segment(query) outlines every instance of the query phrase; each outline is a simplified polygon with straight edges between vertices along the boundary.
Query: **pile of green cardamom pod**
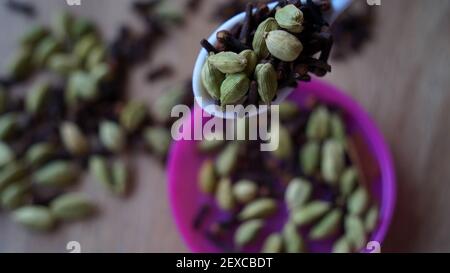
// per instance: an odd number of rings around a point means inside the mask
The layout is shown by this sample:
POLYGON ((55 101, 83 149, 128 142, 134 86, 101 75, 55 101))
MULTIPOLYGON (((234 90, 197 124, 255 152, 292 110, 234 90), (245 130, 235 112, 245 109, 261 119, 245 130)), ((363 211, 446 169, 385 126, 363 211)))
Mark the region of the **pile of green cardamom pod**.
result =
POLYGON ((285 86, 285 82, 280 82, 287 75, 279 75, 287 71, 280 71, 274 64, 281 62, 291 69, 301 63, 296 63, 304 48, 299 36, 304 29, 304 14, 294 3, 285 6, 277 8, 274 17, 270 17, 261 22, 254 32, 251 44, 251 49, 246 49, 240 52, 227 51, 217 52, 209 52, 209 56, 202 69, 201 77, 203 86, 207 93, 223 107, 227 105, 270 103, 275 99, 280 86, 285 86), (257 99, 249 100, 252 80, 257 83, 257 99))
MULTIPOLYGON (((253 252, 256 246, 261 252, 274 253, 282 252, 293 253, 307 252, 309 244, 326 241, 335 240, 330 251, 340 253, 357 252, 363 250, 378 222, 378 206, 371 196, 369 187, 361 182, 360 171, 349 156, 347 149, 349 134, 341 114, 321 104, 302 112, 298 105, 292 102, 285 102, 280 105, 280 115, 281 119, 278 149, 272 152, 261 152, 258 145, 253 145, 251 141, 236 141, 204 140, 198 144, 199 151, 210 156, 203 163, 199 172, 199 188, 201 192, 212 197, 209 205, 233 216, 225 225, 218 220, 206 228, 207 238, 218 246, 222 246, 234 238, 233 244, 222 250, 226 251, 245 251, 247 246, 253 252), (273 230, 273 225, 267 225, 272 221, 287 213, 288 217, 280 230, 273 230), (308 117, 303 123, 299 122, 304 116, 308 117), (261 234, 268 234, 265 239, 261 234)), ((212 218, 218 215, 204 216, 212 218)))
POLYGON ((33 26, 22 38, 16 54, 9 65, 10 84, 0 85, 0 208, 11 212, 15 221, 35 230, 49 230, 60 221, 80 219, 91 215, 95 207, 94 203, 82 193, 69 192, 72 185, 77 182, 83 169, 88 169, 92 177, 114 194, 120 196, 127 193, 127 185, 131 182, 127 163, 119 159, 130 148, 141 150, 140 143, 158 157, 164 159, 171 143, 170 128, 170 110, 175 105, 183 103, 188 92, 183 85, 167 92, 156 101, 151 114, 144 102, 125 99, 125 90, 120 88, 123 84, 125 65, 113 56, 93 23, 83 18, 76 18, 67 13, 57 15, 53 28, 42 26, 33 26), (12 94, 15 90, 23 87, 23 83, 33 83, 24 96, 12 94), (133 141, 137 136, 140 141, 133 141))

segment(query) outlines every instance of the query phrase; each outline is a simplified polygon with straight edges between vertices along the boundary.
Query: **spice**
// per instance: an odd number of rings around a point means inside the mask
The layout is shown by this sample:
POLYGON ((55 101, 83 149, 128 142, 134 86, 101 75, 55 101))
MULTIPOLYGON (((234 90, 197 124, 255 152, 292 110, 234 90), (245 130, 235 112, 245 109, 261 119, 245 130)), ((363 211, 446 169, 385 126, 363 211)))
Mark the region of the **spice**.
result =
POLYGON ((265 64, 257 64, 255 72, 255 77, 258 84, 258 92, 261 99, 264 103, 268 104, 275 98, 278 87, 277 74, 274 68, 269 62, 265 64))
POLYGON ((12 11, 22 14, 28 17, 33 17, 36 15, 36 11, 34 6, 30 3, 24 2, 21 0, 7 0, 5 3, 6 7, 12 11))
POLYGON ((51 229, 55 225, 55 220, 49 209, 45 207, 41 206, 27 206, 18 209, 13 213, 13 217, 15 221, 29 228, 41 231, 46 231, 51 229))
POLYGON ((69 162, 60 160, 58 161, 50 162, 39 169, 35 172, 33 176, 34 180, 37 185, 53 187, 64 187, 69 185, 74 182, 77 178, 77 173, 75 167, 69 162))
POLYGON ((277 205, 275 200, 267 198, 261 198, 263 199, 258 199, 248 204, 243 208, 238 216, 239 219, 243 221, 251 219, 260 218, 266 218, 272 215, 276 212, 277 208, 277 205))
MULTIPOLYGON (((226 225, 219 225, 220 220, 213 214, 208 214, 214 224, 205 228, 199 226, 198 231, 220 249, 226 251, 241 251, 258 239, 259 231, 268 227, 272 233, 262 239, 261 252, 305 252, 308 244, 314 241, 329 242, 333 252, 345 253, 359 251, 378 224, 378 205, 372 202, 371 195, 357 171, 344 139, 348 138, 344 113, 334 107, 318 104, 312 97, 302 105, 294 105, 290 101, 287 108, 289 112, 281 122, 279 133, 273 134, 280 139, 278 151, 262 152, 258 149, 261 141, 239 141, 213 140, 215 136, 224 135, 220 130, 207 137, 212 140, 199 142, 198 149, 208 157, 203 163, 199 173, 199 190, 206 195, 214 195, 216 200, 205 203, 223 209, 229 219, 226 225), (273 225, 270 221, 285 221, 284 227, 272 231, 273 225), (265 220, 254 227, 244 228, 247 223, 254 220, 265 220), (230 246, 227 238, 235 231, 235 242, 230 246), (280 210, 280 202, 285 203, 287 210, 280 210), (333 123, 339 120, 339 126, 333 129, 333 123)), ((248 123, 245 118, 237 123, 237 131, 242 130, 242 125, 248 123)))
POLYGON ((268 236, 262 248, 262 252, 265 253, 281 253, 283 249, 283 239, 281 235, 276 233, 275 233, 268 236))
POLYGON ((322 217, 330 209, 331 205, 330 203, 321 201, 313 201, 308 204, 307 204, 303 207, 296 209, 292 212, 292 219, 294 223, 298 226, 302 226, 310 224, 316 220, 322 217))
POLYGON ((236 246, 240 248, 248 244, 254 240, 259 233, 261 229, 263 226, 263 222, 260 220, 251 220, 246 222, 245 222, 240 226, 238 228, 235 233, 234 241, 236 246))
POLYGON ((209 160, 208 160, 203 163, 203 164, 199 173, 199 186, 203 193, 210 194, 214 193, 215 188, 217 183, 217 178, 215 172, 214 165, 213 161, 209 160))
POLYGON ((302 206, 310 199, 312 192, 312 187, 311 183, 300 178, 296 178, 291 181, 288 185, 285 192, 285 202, 288 208, 292 210, 298 208, 302 206))
POLYGON ((226 178, 222 178, 218 183, 216 193, 216 198, 218 206, 223 210, 228 211, 232 210, 234 208, 235 204, 234 196, 233 196, 231 180, 226 178))
MULTIPOLYGON (((130 72, 138 64, 146 61, 166 33, 164 29, 180 21, 179 11, 160 6, 159 0, 132 4, 144 26, 144 31, 139 33, 125 25, 121 27, 113 41, 109 45, 102 40, 102 34, 93 22, 85 18, 74 16, 66 12, 58 14, 52 19, 53 27, 31 24, 30 29, 21 37, 7 70, 8 75, 0 77, 0 186, 0 202, 3 208, 10 209, 33 206, 18 216, 18 222, 28 226, 48 230, 67 213, 72 215, 72 208, 67 212, 64 204, 60 217, 55 217, 46 206, 34 210, 34 205, 51 205, 54 201, 64 197, 63 193, 71 194, 68 186, 75 183, 83 170, 90 169, 95 179, 103 182, 113 194, 122 196, 127 193, 131 182, 128 163, 112 157, 120 153, 127 154, 131 151, 142 149, 142 144, 150 140, 150 152, 159 157, 167 152, 171 138, 168 129, 173 121, 169 116, 172 105, 181 104, 193 105, 191 79, 181 85, 176 92, 168 91, 155 104, 156 114, 148 111, 147 107, 139 102, 128 99, 127 90, 130 72), (16 93, 16 86, 29 79, 32 87, 26 94, 16 93), (45 81, 34 81, 34 75, 43 72, 49 74, 45 81), (29 180, 24 178, 29 174, 29 180), (44 220, 47 224, 40 224, 44 220)), ((162 67, 149 78, 158 78, 169 71, 162 67)), ((71 201, 69 207, 80 207, 71 201)), ((20 1, 8 1, 15 4, 20 1)))
POLYGON ((243 100, 245 96, 248 91, 250 82, 245 73, 239 73, 237 74, 232 74, 228 75, 222 83, 220 89, 220 98, 221 104, 224 108, 227 105, 231 105, 239 102, 243 100))
POLYGON ((147 79, 151 82, 153 82, 159 80, 164 79, 173 75, 174 73, 174 71, 172 67, 168 65, 163 65, 158 67, 157 67, 147 73, 147 79))
POLYGON ((87 216, 93 212, 93 206, 89 200, 83 194, 77 193, 70 193, 61 196, 57 198, 50 204, 50 208, 51 212, 57 219, 68 220, 76 220, 87 216))
MULTIPOLYGON (((297 81, 310 81, 309 72, 321 77, 331 71, 331 66, 327 63, 332 46, 333 40, 322 14, 327 8, 310 0, 303 4, 299 1, 280 1, 275 9, 271 10, 264 4, 234 0, 224 7, 234 11, 238 7, 243 10, 245 5, 245 18, 229 30, 221 30, 217 32, 217 45, 212 45, 202 39, 201 44, 211 55, 208 59, 209 63, 223 73, 227 74, 227 78, 243 71, 247 74, 249 82, 257 81, 259 94, 255 94, 254 89, 245 90, 245 98, 243 93, 231 100, 223 99, 225 95, 220 90, 220 100, 217 100, 218 96, 217 90, 212 91, 211 85, 204 85, 210 96, 221 106, 230 105, 258 105, 260 101, 267 104, 272 102, 281 88, 297 86, 297 81), (246 55, 246 62, 237 58, 235 54, 246 55), (254 55, 249 53, 254 51, 254 55)), ((226 9, 220 12, 226 14, 226 9)))
POLYGON ((213 66, 223 73, 229 73, 229 74, 241 72, 245 69, 247 65, 247 61, 246 57, 240 55, 233 52, 222 52, 217 54, 209 56, 208 60, 212 66, 213 66))
POLYGON ((215 99, 220 99, 220 90, 222 83, 225 79, 225 75, 215 67, 211 64, 209 60, 207 60, 203 66, 201 75, 202 77, 202 82, 203 86, 209 94, 209 95, 215 99))
POLYGON ((245 204, 251 201, 257 196, 258 192, 258 187, 256 183, 252 181, 248 180, 240 180, 235 183, 233 187, 233 193, 235 197, 236 200, 241 203, 245 204))

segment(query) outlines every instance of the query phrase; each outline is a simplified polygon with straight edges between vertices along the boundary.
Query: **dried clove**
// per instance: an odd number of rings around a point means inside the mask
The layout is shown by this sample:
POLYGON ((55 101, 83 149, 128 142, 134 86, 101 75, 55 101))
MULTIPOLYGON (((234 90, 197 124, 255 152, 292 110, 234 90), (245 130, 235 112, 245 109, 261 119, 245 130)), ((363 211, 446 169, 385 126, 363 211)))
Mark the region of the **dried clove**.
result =
POLYGON ((16 0, 8 0, 5 2, 6 8, 7 8, 16 13, 21 14, 27 17, 35 17, 36 13, 36 9, 32 3, 16 0))
POLYGON ((250 47, 243 43, 233 36, 230 32, 226 30, 222 30, 217 33, 217 40, 225 46, 227 52, 228 51, 232 51, 236 53, 239 53, 244 50, 249 49, 250 49, 250 47))
POLYGON ((146 77, 149 82, 151 82, 159 80, 172 76, 174 73, 174 71, 172 67, 168 65, 162 65, 160 66, 155 68, 151 70, 147 73, 147 77, 146 77))

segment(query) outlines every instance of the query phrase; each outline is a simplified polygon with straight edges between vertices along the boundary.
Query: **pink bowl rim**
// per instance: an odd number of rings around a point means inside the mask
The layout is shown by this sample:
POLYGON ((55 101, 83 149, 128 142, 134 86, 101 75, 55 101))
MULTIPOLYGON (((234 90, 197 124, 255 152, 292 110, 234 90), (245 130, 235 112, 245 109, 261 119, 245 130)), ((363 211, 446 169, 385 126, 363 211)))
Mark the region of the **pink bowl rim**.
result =
MULTIPOLYGON (((382 244, 390 226, 395 208, 396 198, 396 177, 392 157, 384 138, 372 119, 355 100, 348 95, 337 88, 321 80, 313 79, 309 84, 309 89, 320 98, 325 100, 329 100, 343 108, 360 127, 366 140, 372 147, 375 158, 380 168, 382 189, 381 198, 380 223, 373 235, 371 240, 382 244)), ((175 192, 176 187, 173 179, 176 175, 174 159, 178 149, 177 141, 174 141, 171 146, 167 162, 168 192, 171 211, 178 230, 185 244, 191 252, 203 252, 197 245, 189 240, 191 231, 180 223, 180 211, 176 209, 175 192)), ((183 122, 191 122, 193 116, 189 114, 183 122)), ((193 112, 202 111, 196 104, 193 112)), ((296 90, 290 95, 293 96, 302 90, 296 90)))

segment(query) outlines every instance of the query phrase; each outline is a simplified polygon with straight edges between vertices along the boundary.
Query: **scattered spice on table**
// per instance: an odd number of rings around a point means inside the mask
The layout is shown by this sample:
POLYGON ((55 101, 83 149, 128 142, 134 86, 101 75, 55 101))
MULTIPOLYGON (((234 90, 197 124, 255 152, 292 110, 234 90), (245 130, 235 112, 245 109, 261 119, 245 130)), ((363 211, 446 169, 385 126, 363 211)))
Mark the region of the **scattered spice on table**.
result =
MULTIPOLYGON (((15 221, 29 228, 42 231, 51 230, 57 223, 86 218, 94 213, 96 204, 84 194, 70 191, 70 187, 79 181, 82 171, 87 171, 99 186, 119 197, 129 195, 132 184, 127 154, 146 150, 164 163, 170 143, 170 128, 173 121, 167 113, 172 104, 193 104, 191 79, 177 86, 176 92, 167 92, 154 101, 151 110, 145 103, 128 97, 126 88, 130 72, 133 67, 149 60, 159 41, 168 35, 165 30, 172 26, 173 20, 163 20, 168 13, 163 13, 158 9, 159 1, 140 1, 132 4, 133 9, 141 15, 142 23, 146 26, 144 32, 137 32, 127 25, 122 25, 112 43, 105 42, 95 24, 87 19, 64 12, 56 16, 54 28, 41 25, 32 25, 22 38, 16 53, 11 59, 8 75, 0 77, 0 207, 10 212, 15 221), (22 96, 15 92, 32 79, 32 87, 22 96), (52 77, 35 80, 33 76, 42 73, 52 77), (158 20, 153 16, 157 12, 158 20)), ((168 72, 169 67, 162 68, 154 77, 168 72)))

